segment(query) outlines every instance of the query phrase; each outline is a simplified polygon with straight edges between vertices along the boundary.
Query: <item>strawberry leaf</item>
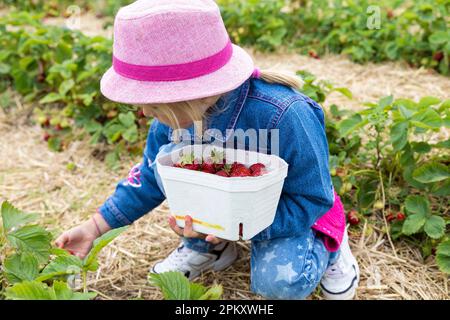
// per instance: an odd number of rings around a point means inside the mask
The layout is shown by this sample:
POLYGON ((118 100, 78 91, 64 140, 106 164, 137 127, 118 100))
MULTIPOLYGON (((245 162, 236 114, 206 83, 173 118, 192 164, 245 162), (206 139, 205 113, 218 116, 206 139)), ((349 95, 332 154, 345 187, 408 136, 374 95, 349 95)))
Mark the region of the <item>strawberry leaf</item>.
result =
POLYGON ((6 233, 10 231, 14 228, 21 226, 34 221, 37 219, 37 215, 33 214, 27 214, 14 207, 14 206, 7 201, 3 201, 1 208, 1 212, 3 224, 3 228, 6 233))
POLYGON ((98 268, 97 257, 101 250, 118 236, 125 230, 127 229, 126 225, 125 227, 118 228, 111 230, 95 240, 92 249, 86 257, 83 262, 83 270, 87 270, 94 271, 98 268))
POLYGON ((5 259, 4 264, 4 269, 5 275, 8 281, 12 284, 19 282, 25 281, 29 280, 30 281, 35 279, 39 273, 39 267, 37 259, 32 255, 28 253, 21 254, 15 254, 5 259))
POLYGON ((450 274, 450 239, 445 241, 444 241, 439 244, 436 251, 436 261, 440 270, 445 273, 450 274))
MULTIPOLYGON (((190 285, 189 281, 182 273, 178 272, 165 272, 158 274, 149 273, 150 282, 154 285, 159 287, 163 293, 164 299, 169 300, 190 300, 190 285)), ((194 294, 197 295, 199 288, 195 286, 194 290, 196 290, 194 294)))
POLYGON ((23 281, 25 282, 18 283, 11 287, 6 289, 5 295, 7 299, 14 300, 86 300, 93 299, 96 295, 96 293, 78 293, 71 290, 65 282, 59 281, 55 281, 51 287, 44 283, 35 281, 23 281))
POLYGON ((38 260, 39 263, 44 263, 48 260, 50 253, 51 244, 50 242, 52 238, 50 233, 40 226, 36 225, 29 225, 16 230, 11 232, 7 234, 7 238, 11 245, 15 248, 23 252, 27 252, 34 255, 38 260))
POLYGON ((441 238, 444 234, 446 225, 445 221, 442 217, 435 215, 433 215, 427 219, 424 228, 425 233, 431 238, 433 239, 437 239, 441 238))

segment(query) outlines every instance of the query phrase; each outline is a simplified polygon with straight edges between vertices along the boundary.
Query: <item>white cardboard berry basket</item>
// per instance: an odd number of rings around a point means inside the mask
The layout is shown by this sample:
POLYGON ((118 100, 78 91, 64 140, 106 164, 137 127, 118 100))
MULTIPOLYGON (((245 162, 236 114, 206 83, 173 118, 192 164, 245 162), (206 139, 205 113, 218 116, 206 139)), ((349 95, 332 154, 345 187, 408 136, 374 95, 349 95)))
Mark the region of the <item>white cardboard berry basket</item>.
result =
POLYGON ((284 181, 287 175, 288 164, 278 156, 242 150, 226 149, 210 145, 189 145, 157 158, 157 169, 161 178, 171 212, 175 217, 179 226, 184 228, 184 217, 189 214, 193 219, 193 229, 198 232, 206 234, 211 234, 224 239, 235 241, 239 239, 240 225, 242 223, 242 240, 248 240, 272 224, 275 216, 284 181), (236 161, 249 165, 259 162, 266 166, 268 173, 257 177, 223 177, 211 174, 171 166, 184 154, 194 152, 197 159, 210 155, 212 149, 225 152, 225 158, 228 164, 236 161))

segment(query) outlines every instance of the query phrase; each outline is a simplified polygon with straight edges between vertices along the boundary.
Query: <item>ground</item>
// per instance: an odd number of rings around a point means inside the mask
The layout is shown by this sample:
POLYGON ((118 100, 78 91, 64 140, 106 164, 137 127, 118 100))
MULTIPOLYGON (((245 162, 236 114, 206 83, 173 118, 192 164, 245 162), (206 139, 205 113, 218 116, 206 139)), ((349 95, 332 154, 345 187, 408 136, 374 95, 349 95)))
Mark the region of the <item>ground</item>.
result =
MULTIPOLYGON (((15 114, 6 114, 0 109, 0 201, 7 199, 22 210, 41 214, 42 222, 53 229, 55 234, 76 225, 91 215, 113 190, 117 182, 125 176, 129 167, 140 159, 125 159, 121 170, 114 171, 108 169, 105 164, 92 156, 93 147, 85 141, 74 141, 64 153, 55 153, 49 150, 41 137, 42 133, 39 127, 28 125, 27 115, 31 106, 22 104, 20 99, 16 99, 15 114), (75 163, 76 169, 71 171, 67 167, 67 163, 75 163)), ((349 100, 337 94, 331 94, 324 105, 336 104, 354 108, 360 107, 362 101, 375 101, 382 96, 392 94, 396 97, 418 98, 429 95, 447 98, 450 91, 450 79, 425 69, 411 69, 399 63, 357 65, 342 57, 330 55, 317 60, 291 53, 279 54, 258 54, 253 54, 257 63, 261 68, 272 67, 284 70, 306 69, 322 79, 330 80, 336 85, 349 88, 354 93, 354 100, 349 100)), ((439 272, 433 260, 423 261, 419 250, 402 241, 396 242, 391 246, 384 232, 366 223, 362 229, 350 229, 350 239, 352 250, 359 262, 361 271, 361 280, 356 299, 449 299, 449 278, 439 272)), ((148 269, 154 262, 163 258, 178 245, 179 239, 170 229, 166 221, 168 209, 164 204, 134 224, 102 253, 100 269, 89 279, 88 285, 91 290, 97 291, 101 299, 161 299, 159 291, 147 284, 146 277, 148 269)), ((221 273, 207 272, 198 281, 209 284, 216 281, 224 286, 224 299, 261 299, 250 292, 249 242, 238 242, 240 249, 240 259, 232 266, 221 273)), ((99 30, 93 19, 92 25, 86 22, 86 31, 99 30)), ((316 292, 312 298, 321 299, 320 293, 316 292)))

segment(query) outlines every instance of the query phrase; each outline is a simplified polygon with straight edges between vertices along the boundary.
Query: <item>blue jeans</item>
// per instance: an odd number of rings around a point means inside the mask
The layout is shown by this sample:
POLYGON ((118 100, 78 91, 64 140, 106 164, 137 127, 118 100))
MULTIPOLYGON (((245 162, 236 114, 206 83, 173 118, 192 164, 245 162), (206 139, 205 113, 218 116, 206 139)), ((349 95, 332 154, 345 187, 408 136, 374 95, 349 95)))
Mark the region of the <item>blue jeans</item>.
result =
MULTIPOLYGON (((255 293, 270 299, 304 299, 310 295, 318 285, 327 267, 337 259, 339 252, 331 253, 327 251, 321 238, 317 236, 313 229, 301 236, 289 238, 279 238, 263 241, 252 241, 251 254, 251 290, 255 293)), ((184 242, 187 247, 197 251, 204 252, 210 251, 213 246, 200 239, 189 239, 185 238, 184 242)))

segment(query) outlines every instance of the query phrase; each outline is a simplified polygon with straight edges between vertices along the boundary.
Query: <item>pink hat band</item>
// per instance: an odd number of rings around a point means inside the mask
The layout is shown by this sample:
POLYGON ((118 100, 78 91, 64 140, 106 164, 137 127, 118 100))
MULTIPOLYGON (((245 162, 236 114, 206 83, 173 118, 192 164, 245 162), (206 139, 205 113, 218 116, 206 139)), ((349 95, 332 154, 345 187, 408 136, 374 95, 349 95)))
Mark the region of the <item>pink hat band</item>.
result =
POLYGON ((206 58, 191 62, 179 64, 152 66, 139 65, 127 63, 119 59, 113 55, 113 67, 116 72, 122 76, 128 78, 141 81, 174 81, 191 79, 215 72, 225 65, 230 59, 233 53, 233 49, 231 41, 228 41, 226 45, 222 50, 215 54, 206 58))

